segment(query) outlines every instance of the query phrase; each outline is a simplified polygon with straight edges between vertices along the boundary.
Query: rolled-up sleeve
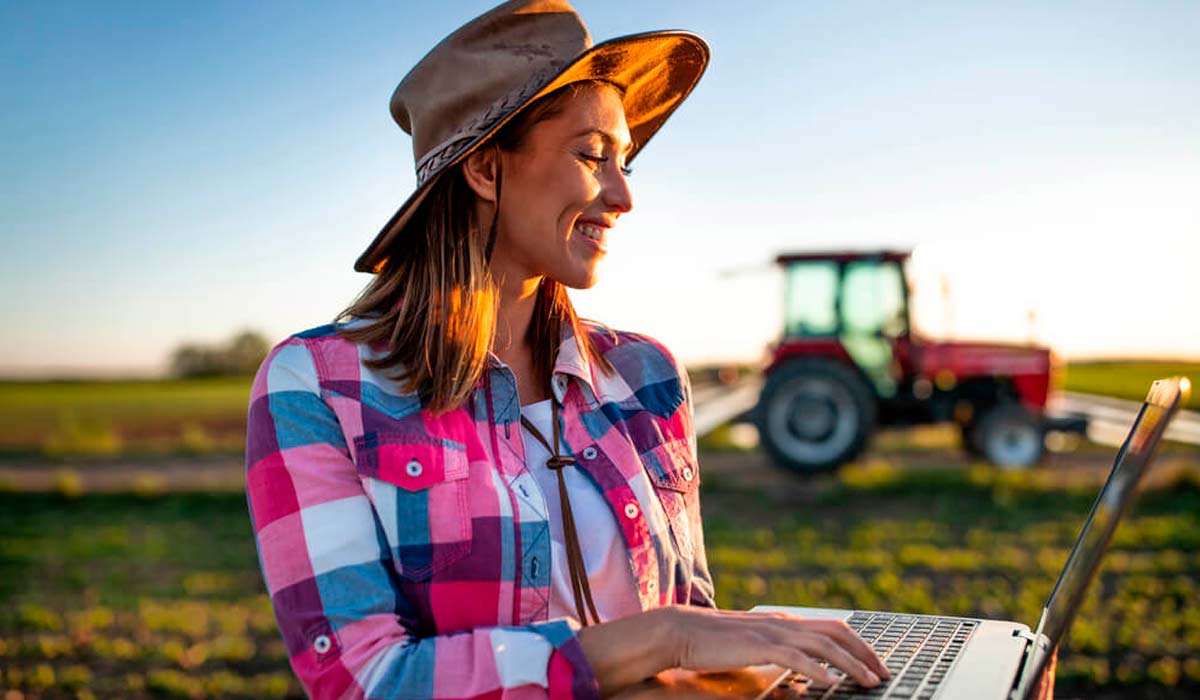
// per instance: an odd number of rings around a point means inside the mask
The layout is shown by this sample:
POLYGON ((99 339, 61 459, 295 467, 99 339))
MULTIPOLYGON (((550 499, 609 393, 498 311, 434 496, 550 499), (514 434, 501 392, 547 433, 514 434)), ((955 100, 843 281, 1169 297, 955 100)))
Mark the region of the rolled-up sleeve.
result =
POLYGON ((563 619, 523 626, 480 627, 458 633, 436 636, 418 636, 416 606, 402 594, 381 524, 354 466, 339 419, 322 395, 312 351, 304 338, 292 337, 272 350, 256 375, 250 400, 247 445, 247 498, 262 571, 293 670, 310 696, 318 698, 448 698, 505 697, 598 698, 598 685, 577 638, 577 627, 563 619))

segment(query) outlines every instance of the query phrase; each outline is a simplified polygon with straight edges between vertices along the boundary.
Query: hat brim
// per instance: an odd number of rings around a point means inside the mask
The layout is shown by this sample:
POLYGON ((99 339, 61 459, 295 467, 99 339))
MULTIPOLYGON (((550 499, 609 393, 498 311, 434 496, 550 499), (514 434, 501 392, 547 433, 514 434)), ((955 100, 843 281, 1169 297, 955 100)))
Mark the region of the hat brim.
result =
POLYGON ((571 83, 590 80, 601 80, 615 84, 623 90, 623 103, 633 145, 626 161, 632 161, 649 140, 690 93, 705 70, 709 57, 708 45, 697 35, 684 31, 671 30, 642 33, 615 38, 592 47, 570 62, 528 98, 514 105, 493 125, 475 138, 432 173, 400 207, 356 261, 355 270, 361 272, 378 272, 387 261, 385 252, 395 238, 400 235, 416 210, 442 174, 459 163, 486 141, 526 106, 544 96, 571 83))

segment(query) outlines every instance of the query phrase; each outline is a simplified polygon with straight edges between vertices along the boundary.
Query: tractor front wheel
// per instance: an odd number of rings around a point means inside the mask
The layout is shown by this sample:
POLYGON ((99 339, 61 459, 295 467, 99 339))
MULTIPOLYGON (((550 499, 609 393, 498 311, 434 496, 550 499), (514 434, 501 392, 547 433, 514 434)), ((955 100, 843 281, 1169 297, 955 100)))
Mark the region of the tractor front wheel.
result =
POLYGON ((1017 403, 1005 402, 992 407, 981 416, 971 433, 972 442, 979 454, 994 464, 1004 469, 1016 470, 1028 468, 1041 460, 1044 450, 1044 433, 1038 417, 1017 403))
POLYGON ((855 458, 865 446, 874 427, 876 409, 874 394, 863 379, 854 370, 834 361, 823 359, 805 359, 794 361, 772 372, 764 385, 757 412, 757 420, 762 444, 776 463, 791 470, 806 474, 831 470, 855 458))

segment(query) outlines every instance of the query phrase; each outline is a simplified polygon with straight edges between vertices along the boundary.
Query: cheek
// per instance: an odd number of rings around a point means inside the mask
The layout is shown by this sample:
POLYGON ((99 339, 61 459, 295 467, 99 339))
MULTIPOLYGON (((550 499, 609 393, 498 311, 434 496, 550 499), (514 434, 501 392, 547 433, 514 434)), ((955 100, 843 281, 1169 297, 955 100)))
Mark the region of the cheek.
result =
MULTIPOLYGON (((527 224, 533 224, 538 230, 553 229, 556 236, 561 237, 566 233, 577 218, 585 212, 599 189, 589 182, 592 178, 571 173, 561 173, 554 177, 542 181, 539 187, 531 192, 523 211, 528 215, 527 224)), ((515 216, 520 217, 519 211, 515 216)))
POLYGON ((520 247, 534 246, 543 254, 549 250, 546 246, 551 240, 569 238, 571 224, 600 196, 601 186, 596 177, 584 168, 571 163, 556 163, 552 167, 533 162, 515 164, 513 169, 521 174, 511 176, 503 191, 502 220, 520 247))
POLYGON ((587 173, 573 173, 565 177, 560 178, 555 185, 555 199, 562 218, 567 220, 565 225, 569 226, 575 218, 587 211, 592 203, 600 196, 601 188, 595 177, 587 173))

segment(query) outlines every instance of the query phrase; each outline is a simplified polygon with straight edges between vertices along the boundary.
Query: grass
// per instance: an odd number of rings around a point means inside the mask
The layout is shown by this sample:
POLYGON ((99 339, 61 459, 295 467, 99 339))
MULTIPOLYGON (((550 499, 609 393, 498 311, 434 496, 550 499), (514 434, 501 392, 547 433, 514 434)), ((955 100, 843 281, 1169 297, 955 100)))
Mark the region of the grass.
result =
MULTIPOLYGON (((42 697, 299 697, 260 577, 242 493, 42 494, 0 491, 0 686, 42 697)), ((1062 484, 1034 472, 1006 473, 983 467, 917 471, 901 453, 883 453, 801 489, 755 488, 713 473, 703 484, 707 547, 721 606, 744 609, 763 602, 993 616, 1033 623, 1095 494, 1094 483, 1062 484)), ((1119 530, 1096 591, 1091 595, 1061 657, 1059 696, 1192 697, 1200 688, 1200 574, 1200 469, 1184 469, 1143 497, 1119 530)))
POLYGON ((79 697, 81 689, 95 697, 300 697, 300 690, 287 665, 286 654, 259 576, 244 496, 239 493, 162 495, 158 497, 88 494, 71 500, 52 494, 0 493, 0 685, 44 697, 79 697))
MULTIPOLYGON (((1141 402, 1144 398, 1152 381, 1166 377, 1180 375, 1189 377, 1193 383, 1200 382, 1200 362, 1164 361, 1097 361, 1069 363, 1066 368, 1064 388, 1069 391, 1107 396, 1141 402)), ((1194 391, 1184 408, 1200 409, 1200 391, 1194 391)))

